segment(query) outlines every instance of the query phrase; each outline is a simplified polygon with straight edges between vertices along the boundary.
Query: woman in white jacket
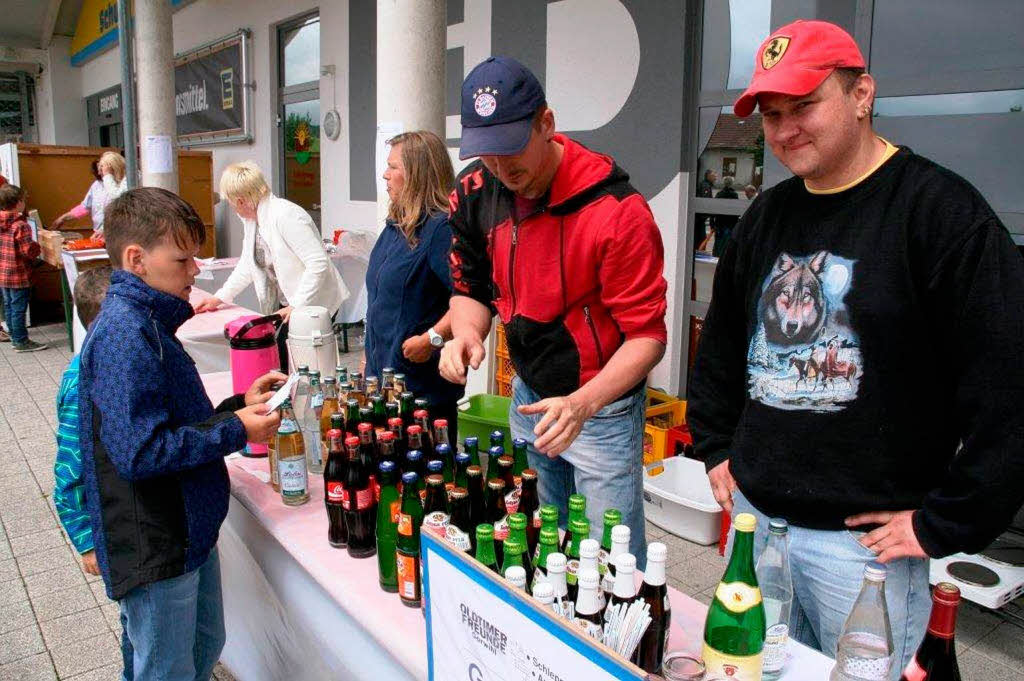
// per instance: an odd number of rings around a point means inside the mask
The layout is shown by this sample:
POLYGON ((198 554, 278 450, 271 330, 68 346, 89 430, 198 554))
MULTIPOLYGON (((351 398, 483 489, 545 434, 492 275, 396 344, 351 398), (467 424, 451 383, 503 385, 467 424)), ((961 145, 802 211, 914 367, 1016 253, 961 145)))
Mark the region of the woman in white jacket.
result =
MULTIPOLYGON (((261 314, 279 313, 287 323, 292 308, 304 306, 322 306, 334 315, 348 295, 348 290, 323 247, 319 230, 307 212, 296 204, 273 195, 260 169, 254 162, 246 161, 229 165, 220 178, 220 193, 242 220, 244 232, 241 256, 237 265, 225 283, 213 296, 196 306, 196 312, 215 310, 223 303, 229 303, 250 284, 254 284, 261 314)), ((287 353, 280 342, 282 369, 286 368, 287 353)), ((282 340, 287 337, 287 328, 282 328, 280 335, 282 340)))

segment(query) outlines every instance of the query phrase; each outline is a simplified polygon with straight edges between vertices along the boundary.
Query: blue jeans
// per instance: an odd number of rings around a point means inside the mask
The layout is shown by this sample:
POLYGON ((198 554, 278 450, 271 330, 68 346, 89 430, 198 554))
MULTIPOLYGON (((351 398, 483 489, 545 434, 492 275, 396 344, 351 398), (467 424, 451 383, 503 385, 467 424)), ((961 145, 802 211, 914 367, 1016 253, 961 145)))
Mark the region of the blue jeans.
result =
POLYGON ((126 618, 126 630, 134 650, 133 667, 134 678, 167 681, 208 681, 225 643, 225 635, 219 559, 215 548, 205 563, 197 569, 180 576, 136 587, 120 600, 120 607, 126 618))
POLYGON ((1 288, 5 315, 12 342, 16 345, 24 344, 28 339, 26 324, 26 313, 29 303, 31 288, 1 288))
MULTIPOLYGON (((862 587, 864 566, 876 559, 876 554, 858 542, 864 532, 816 530, 791 525, 789 529, 789 547, 794 590, 790 624, 791 635, 797 640, 835 658, 839 637, 862 587)), ((890 678, 896 681, 915 653, 925 633, 932 605, 929 587, 929 565, 926 559, 903 558, 888 563, 885 591, 894 649, 890 678)), ((754 549, 755 561, 767 542, 768 517, 756 509, 738 489, 733 493, 733 515, 743 512, 753 513, 757 519, 754 549)), ((730 553, 733 534, 730 530, 730 553)))
POLYGON ((559 508, 560 526, 566 527, 568 498, 573 492, 583 494, 587 500, 586 513, 591 526, 590 537, 600 540, 603 528, 603 514, 609 507, 621 511, 624 524, 630 528, 630 552, 636 557, 638 570, 646 567, 646 543, 642 493, 643 443, 645 404, 645 390, 640 390, 635 394, 608 404, 585 423, 575 441, 557 457, 551 458, 537 451, 533 445, 536 437, 532 431, 544 414, 526 415, 518 414, 517 407, 539 401, 541 397, 516 376, 513 380, 513 398, 510 410, 510 427, 513 438, 524 438, 528 443, 528 459, 531 467, 539 472, 538 493, 541 504, 553 504, 559 508))

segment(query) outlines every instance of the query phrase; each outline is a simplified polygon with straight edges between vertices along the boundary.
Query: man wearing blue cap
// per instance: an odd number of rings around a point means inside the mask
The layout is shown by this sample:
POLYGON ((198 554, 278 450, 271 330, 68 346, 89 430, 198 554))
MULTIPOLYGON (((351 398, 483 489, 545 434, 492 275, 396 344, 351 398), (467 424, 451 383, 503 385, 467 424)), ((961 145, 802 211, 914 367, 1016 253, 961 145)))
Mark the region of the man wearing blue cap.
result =
POLYGON ((484 342, 495 311, 504 323, 509 353, 517 371, 510 421, 513 436, 528 440, 530 466, 538 470, 541 502, 559 506, 564 524, 568 496, 577 491, 587 497, 587 514, 593 529, 601 526, 604 510, 616 507, 631 530, 630 550, 644 566, 645 550, 641 476, 646 376, 663 355, 666 339, 662 240, 648 205, 613 160, 555 132, 554 115, 534 74, 513 59, 493 56, 474 68, 462 84, 462 158, 479 157, 460 174, 450 198, 453 245, 450 257, 454 294, 451 303, 453 339, 443 349, 439 370, 449 381, 465 383, 467 367, 478 368, 485 355, 484 342))

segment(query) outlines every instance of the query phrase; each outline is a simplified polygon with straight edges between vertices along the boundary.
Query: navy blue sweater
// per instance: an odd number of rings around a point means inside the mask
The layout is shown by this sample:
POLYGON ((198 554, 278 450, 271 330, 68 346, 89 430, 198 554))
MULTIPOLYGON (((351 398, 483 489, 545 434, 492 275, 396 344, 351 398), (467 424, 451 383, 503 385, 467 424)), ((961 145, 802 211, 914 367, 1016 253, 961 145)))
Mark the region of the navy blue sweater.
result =
POLYGON ((418 228, 418 242, 415 248, 410 248, 402 230, 389 220, 371 252, 366 280, 368 297, 365 346, 366 374, 380 376, 382 368, 389 366, 406 375, 408 388, 419 397, 425 397, 433 405, 453 405, 464 393, 463 386, 450 383, 441 377, 438 370, 439 350, 425 363, 413 363, 403 357, 402 343, 410 337, 424 333, 441 319, 448 310, 452 286, 448 257, 452 239, 452 234, 446 214, 438 214, 426 218, 418 228))
MULTIPOLYGON (((176 329, 194 314, 190 303, 152 288, 131 273, 115 270, 109 292, 84 344, 81 355, 79 428, 87 497, 98 560, 109 597, 118 599, 137 586, 177 576, 202 566, 215 544, 228 507, 229 483, 223 456, 244 447, 246 436, 242 422, 233 413, 216 413, 203 387, 194 363, 175 336, 176 329)), ((227 409, 242 407, 237 397, 221 406, 227 409)))

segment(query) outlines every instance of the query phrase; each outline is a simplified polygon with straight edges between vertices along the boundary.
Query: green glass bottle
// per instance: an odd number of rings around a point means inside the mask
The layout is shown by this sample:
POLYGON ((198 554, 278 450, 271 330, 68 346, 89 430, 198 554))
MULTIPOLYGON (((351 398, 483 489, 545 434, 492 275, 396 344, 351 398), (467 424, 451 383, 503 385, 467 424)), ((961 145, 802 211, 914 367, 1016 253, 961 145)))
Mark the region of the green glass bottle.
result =
POLYGON ((578 594, 578 586, 577 577, 580 564, 580 543, 584 540, 589 538, 590 525, 588 520, 584 517, 570 522, 571 542, 566 553, 567 560, 566 577, 570 602, 575 602, 578 594))
POLYGON ((345 429, 349 435, 357 435, 358 431, 357 428, 360 421, 359 409, 360 407, 359 402, 353 398, 349 398, 344 405, 346 410, 345 429))
MULTIPOLYGON (((509 533, 509 539, 512 539, 520 548, 521 553, 520 562, 526 572, 527 584, 533 583, 534 569, 531 557, 528 550, 527 519, 526 515, 519 512, 508 515, 509 533)), ((507 539, 504 548, 506 556, 509 550, 507 539)))
POLYGON ((378 482, 380 486, 380 496, 377 509, 376 536, 379 577, 380 586, 385 592, 398 592, 396 548, 397 542, 398 519, 401 507, 401 502, 396 483, 396 465, 394 461, 386 460, 379 464, 378 482))
POLYGON ((515 438, 513 441, 513 457, 514 461, 513 474, 518 479, 524 470, 529 467, 527 453, 527 441, 522 438, 515 438))
POLYGON ((410 607, 420 607, 422 601, 421 592, 420 553, 420 527, 423 521, 423 509, 417 489, 417 473, 408 471, 402 476, 403 488, 402 501, 397 526, 396 557, 396 571, 400 598, 403 604, 410 607))
POLYGON ((514 566, 524 567, 522 558, 524 551, 524 545, 511 537, 504 542, 504 561, 500 572, 504 576, 509 567, 514 566))
POLYGON ((531 588, 540 581, 547 579, 547 561, 550 554, 558 552, 558 532, 557 528, 546 527, 541 529, 538 547, 538 556, 535 562, 534 576, 531 584, 531 588))
POLYGON ((573 521, 586 518, 586 498, 582 495, 578 494, 574 494, 570 496, 568 503, 568 518, 567 531, 564 536, 561 545, 561 550, 564 554, 573 540, 573 533, 572 529, 573 521))
POLYGON ((459 487, 468 489, 469 485, 467 471, 471 463, 471 457, 463 451, 455 455, 455 477, 454 481, 455 487, 459 487))
POLYGON ((605 511, 603 515, 603 532, 598 556, 599 564, 599 573, 603 580, 609 569, 609 556, 612 546, 612 529, 616 526, 622 524, 622 514, 618 509, 610 508, 605 511))
POLYGON ((714 598, 708 610, 704 633, 703 657, 709 677, 728 676, 737 681, 760 681, 762 674, 762 651, 766 633, 766 616, 756 576, 753 549, 756 520, 752 514, 740 513, 733 519, 734 544, 731 556, 723 577, 715 592, 714 598))
POLYGON ((479 443, 478 437, 472 436, 464 438, 464 452, 470 455, 471 461, 470 465, 475 466, 480 466, 479 443))
POLYGON ((497 574, 501 575, 495 554, 494 537, 494 527, 489 523, 484 523, 477 526, 476 531, 476 536, 477 544, 475 557, 477 561, 497 574))
MULTIPOLYGON (((559 516, 558 508, 552 504, 546 504, 540 507, 539 512, 541 523, 540 533, 546 529, 550 529, 554 530, 555 538, 555 552, 559 551, 559 528, 558 524, 559 516)), ((534 557, 535 565, 539 565, 540 550, 541 550, 539 542, 534 557)))

